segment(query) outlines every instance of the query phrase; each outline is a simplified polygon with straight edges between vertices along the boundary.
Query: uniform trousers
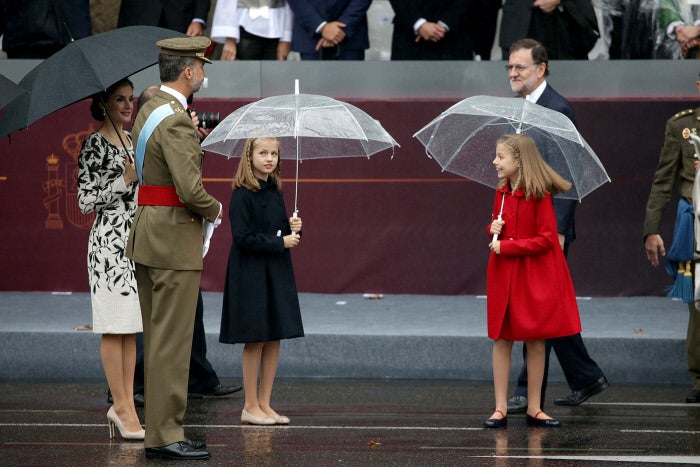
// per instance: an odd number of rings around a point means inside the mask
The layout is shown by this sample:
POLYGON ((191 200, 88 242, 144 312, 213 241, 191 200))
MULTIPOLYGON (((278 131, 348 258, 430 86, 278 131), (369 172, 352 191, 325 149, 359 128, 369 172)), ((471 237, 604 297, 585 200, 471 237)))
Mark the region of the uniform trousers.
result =
POLYGON ((183 422, 187 401, 189 366, 193 333, 194 320, 201 275, 201 271, 181 271, 152 268, 136 263, 135 271, 143 320, 145 391, 145 427, 146 433, 144 444, 145 448, 165 446, 185 439, 183 422))
MULTIPOLYGON (((192 343, 192 349, 190 361, 188 391, 189 393, 198 394, 204 394, 216 388, 220 383, 218 376, 206 356, 207 352, 206 336, 203 321, 203 302, 201 292, 199 292, 197 302, 194 326, 194 333, 192 343)), ((144 394, 144 362, 143 339, 142 333, 136 334, 136 343, 137 351, 135 372, 134 379, 134 394, 144 394)))
POLYGON ((693 379, 693 390, 700 390, 700 311, 695 310, 694 303, 690 303, 688 307, 689 309, 689 319, 687 331, 686 347, 687 357, 688 369, 693 379))

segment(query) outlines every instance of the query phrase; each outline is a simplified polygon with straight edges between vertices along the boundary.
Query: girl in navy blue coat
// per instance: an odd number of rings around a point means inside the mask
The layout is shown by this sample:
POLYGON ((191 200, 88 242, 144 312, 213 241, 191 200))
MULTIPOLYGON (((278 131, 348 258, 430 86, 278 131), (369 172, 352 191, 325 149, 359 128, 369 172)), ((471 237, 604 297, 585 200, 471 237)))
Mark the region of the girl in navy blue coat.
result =
POLYGON ((224 294, 220 338, 223 343, 244 343, 242 363, 245 403, 240 423, 262 425, 289 424, 289 418, 278 414, 270 406, 271 393, 279 359, 280 340, 304 336, 290 250, 300 243, 301 219, 297 217, 288 219, 281 191, 279 141, 274 138, 254 138, 247 141, 234 180, 229 212, 233 241, 229 257, 224 294), (258 374, 261 378, 258 389, 258 374))

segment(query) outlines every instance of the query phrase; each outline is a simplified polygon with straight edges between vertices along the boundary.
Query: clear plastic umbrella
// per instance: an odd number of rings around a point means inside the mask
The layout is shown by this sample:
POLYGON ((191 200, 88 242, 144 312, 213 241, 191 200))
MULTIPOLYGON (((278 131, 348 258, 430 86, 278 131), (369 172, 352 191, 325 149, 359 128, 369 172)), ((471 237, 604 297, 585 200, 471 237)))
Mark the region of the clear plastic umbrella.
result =
POLYGON ((570 191, 556 195, 563 198, 580 200, 610 179, 596 154, 580 134, 570 119, 563 114, 520 98, 510 98, 487 96, 473 96, 457 103, 437 117, 414 135, 426 148, 427 154, 438 162, 442 169, 494 188, 499 181, 492 164, 496 143, 499 137, 506 134, 521 133, 532 137, 542 155, 553 169, 573 184, 570 191))
POLYGON ((259 137, 274 137, 280 140, 281 159, 296 159, 295 205, 294 212, 298 212, 297 199, 299 162, 308 159, 351 157, 368 157, 379 152, 399 145, 377 120, 353 105, 322 95, 298 94, 298 80, 295 84, 295 94, 268 97, 239 108, 220 122, 202 143, 203 149, 230 157, 240 157, 247 139, 259 137))

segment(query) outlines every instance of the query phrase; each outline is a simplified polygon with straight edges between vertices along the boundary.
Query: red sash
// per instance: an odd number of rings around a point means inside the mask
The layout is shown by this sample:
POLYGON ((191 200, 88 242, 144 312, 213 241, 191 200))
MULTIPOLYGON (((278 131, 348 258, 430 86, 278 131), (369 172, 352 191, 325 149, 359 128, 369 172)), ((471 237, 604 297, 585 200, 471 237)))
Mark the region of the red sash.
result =
POLYGON ((177 194, 174 186, 156 186, 140 185, 138 195, 138 205, 143 206, 165 206, 186 207, 185 203, 182 203, 177 194))

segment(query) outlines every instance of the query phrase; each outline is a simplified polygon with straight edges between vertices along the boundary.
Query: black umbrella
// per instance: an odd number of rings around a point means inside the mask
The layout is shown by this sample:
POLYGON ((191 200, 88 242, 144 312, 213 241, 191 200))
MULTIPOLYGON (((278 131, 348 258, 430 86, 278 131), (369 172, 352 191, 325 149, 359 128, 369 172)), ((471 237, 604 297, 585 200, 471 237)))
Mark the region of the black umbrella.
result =
POLYGON ((74 41, 32 69, 18 84, 29 93, 12 101, 5 107, 0 124, 0 138, 14 131, 25 128, 42 117, 78 101, 104 90, 116 82, 156 63, 158 58, 159 49, 155 44, 158 40, 175 37, 186 37, 182 33, 162 28, 147 26, 132 26, 116 29, 74 41))
POLYGON ((10 102, 22 95, 28 93, 24 88, 2 75, 0 75, 0 108, 2 108, 10 102))

